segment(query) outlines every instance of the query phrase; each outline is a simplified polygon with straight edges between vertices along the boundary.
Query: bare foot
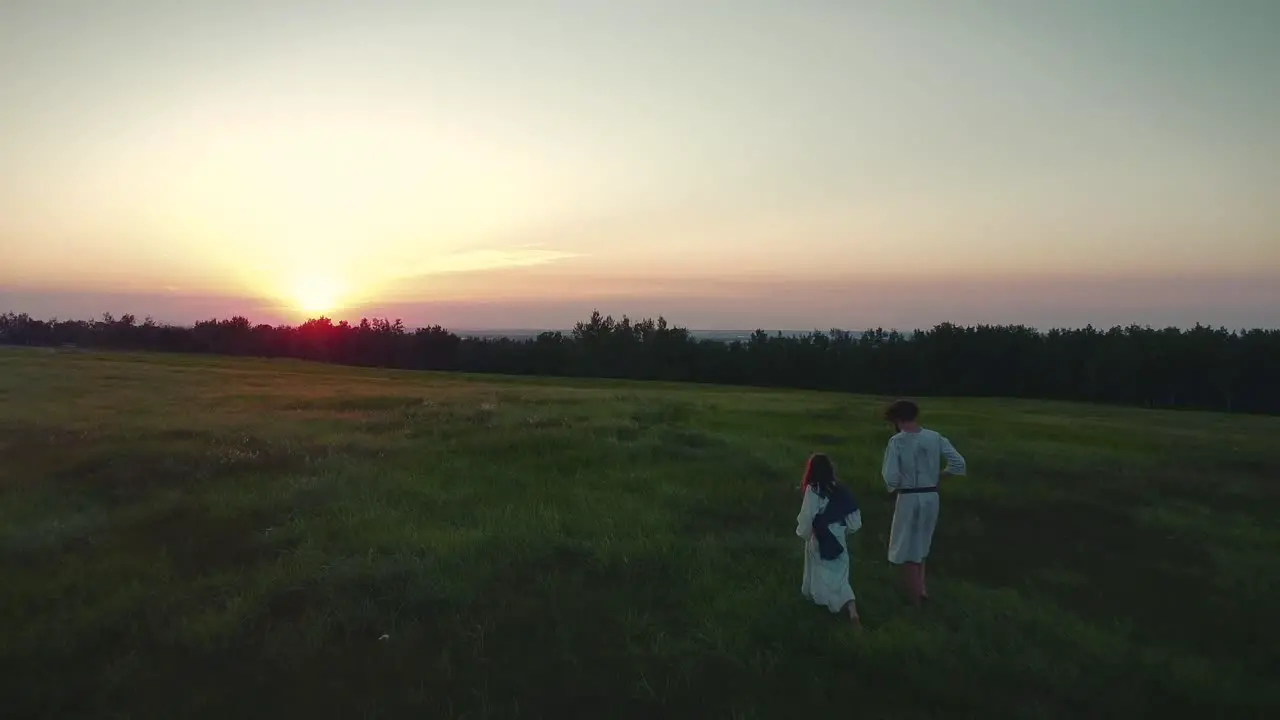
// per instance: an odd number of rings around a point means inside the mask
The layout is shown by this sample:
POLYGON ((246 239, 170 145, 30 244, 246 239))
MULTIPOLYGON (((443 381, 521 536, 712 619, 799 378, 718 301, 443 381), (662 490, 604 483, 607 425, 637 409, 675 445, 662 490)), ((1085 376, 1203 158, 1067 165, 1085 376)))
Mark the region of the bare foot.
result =
POLYGON ((862 628, 860 618, 855 605, 851 600, 850 602, 846 604, 844 609, 848 614, 856 632, 861 632, 862 628))
POLYGON ((855 606, 851 604, 848 608, 848 614, 856 632, 862 632, 862 626, 860 618, 855 606))

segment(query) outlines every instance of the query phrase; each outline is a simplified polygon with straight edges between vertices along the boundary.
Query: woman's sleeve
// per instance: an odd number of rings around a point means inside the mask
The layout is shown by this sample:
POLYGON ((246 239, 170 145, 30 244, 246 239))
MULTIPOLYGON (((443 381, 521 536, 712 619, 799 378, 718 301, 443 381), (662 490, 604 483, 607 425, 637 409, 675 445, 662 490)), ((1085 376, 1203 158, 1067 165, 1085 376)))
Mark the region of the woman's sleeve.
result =
POLYGON ((861 510, 855 510, 846 517, 846 531, 849 533, 857 532, 862 526, 861 510))
POLYGON ((812 531, 812 522, 818 511, 819 502, 816 493, 812 492, 806 487, 800 511, 797 517, 797 521, 796 536, 803 538, 808 538, 812 531))

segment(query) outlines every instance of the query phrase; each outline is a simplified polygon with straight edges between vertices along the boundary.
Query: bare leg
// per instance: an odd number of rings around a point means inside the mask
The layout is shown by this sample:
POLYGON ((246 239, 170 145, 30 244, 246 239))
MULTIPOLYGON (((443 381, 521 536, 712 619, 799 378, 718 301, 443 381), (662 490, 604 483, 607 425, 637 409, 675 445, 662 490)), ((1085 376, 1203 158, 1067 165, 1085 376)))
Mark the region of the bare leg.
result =
POLYGON ((926 602, 929 598, 927 589, 926 574, 926 561, 922 559, 922 561, 919 566, 919 587, 921 599, 926 602))
POLYGON ((856 631, 861 631, 862 627, 856 605, 855 601, 851 600, 844 606, 856 631))
POLYGON ((920 563, 907 562, 902 564, 903 581, 909 602, 914 606, 920 605, 921 594, 920 590, 921 584, 921 580, 920 563))

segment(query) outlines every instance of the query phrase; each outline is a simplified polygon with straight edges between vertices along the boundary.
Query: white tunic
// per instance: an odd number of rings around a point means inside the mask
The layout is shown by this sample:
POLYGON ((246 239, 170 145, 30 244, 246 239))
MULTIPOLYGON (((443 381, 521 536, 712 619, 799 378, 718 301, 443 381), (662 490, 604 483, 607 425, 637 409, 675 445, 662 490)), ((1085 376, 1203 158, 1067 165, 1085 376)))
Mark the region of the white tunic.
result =
MULTIPOLYGON (((889 491, 922 487, 937 487, 940 475, 942 458, 946 459, 946 471, 952 475, 964 475, 966 471, 965 461, 947 438, 931 430, 921 429, 917 432, 900 432, 891 438, 886 448, 881 474, 889 491)), ((939 512, 939 496, 937 492, 897 494, 889 542, 888 561, 895 564, 924 562, 929 554, 939 512)))
POLYGON ((849 579, 850 564, 846 533, 858 531, 862 524, 860 511, 855 511, 847 516, 842 523, 834 523, 828 526, 844 551, 837 559, 822 560, 816 539, 812 535, 812 523, 815 516, 827 506, 829 499, 823 498, 815 491, 806 487, 801 509, 797 517, 796 535, 805 539, 804 553, 804 570, 801 591, 803 596, 835 613, 855 598, 849 579))

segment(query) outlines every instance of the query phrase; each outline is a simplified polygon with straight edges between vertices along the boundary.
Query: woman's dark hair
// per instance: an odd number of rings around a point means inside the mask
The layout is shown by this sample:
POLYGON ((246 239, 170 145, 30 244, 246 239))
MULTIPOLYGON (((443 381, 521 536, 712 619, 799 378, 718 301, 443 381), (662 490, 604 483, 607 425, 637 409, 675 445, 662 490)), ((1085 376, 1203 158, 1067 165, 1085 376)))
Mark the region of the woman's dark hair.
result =
POLYGON ((834 466, 829 457, 822 453, 815 453, 809 459, 807 463, 803 481, 803 487, 813 487, 820 497, 828 497, 834 489, 836 482, 836 478, 834 466))
POLYGON ((919 412, 918 406, 913 402, 909 400, 897 400, 889 405, 885 410, 883 414, 883 418, 891 423, 910 422, 917 420, 919 412))

